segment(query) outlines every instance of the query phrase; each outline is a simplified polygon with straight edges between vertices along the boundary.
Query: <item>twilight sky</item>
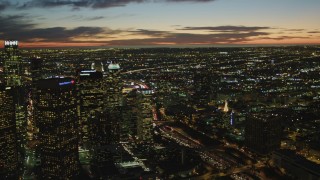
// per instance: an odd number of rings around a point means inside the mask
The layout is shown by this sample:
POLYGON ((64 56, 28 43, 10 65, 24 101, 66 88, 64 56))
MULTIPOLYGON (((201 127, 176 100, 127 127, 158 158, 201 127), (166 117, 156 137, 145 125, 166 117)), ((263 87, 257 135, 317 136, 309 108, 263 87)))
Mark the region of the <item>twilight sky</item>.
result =
POLYGON ((320 44, 320 0, 0 0, 0 41, 9 39, 20 40, 20 47, 51 47, 74 46, 133 46, 156 45, 193 45, 248 44, 320 44))

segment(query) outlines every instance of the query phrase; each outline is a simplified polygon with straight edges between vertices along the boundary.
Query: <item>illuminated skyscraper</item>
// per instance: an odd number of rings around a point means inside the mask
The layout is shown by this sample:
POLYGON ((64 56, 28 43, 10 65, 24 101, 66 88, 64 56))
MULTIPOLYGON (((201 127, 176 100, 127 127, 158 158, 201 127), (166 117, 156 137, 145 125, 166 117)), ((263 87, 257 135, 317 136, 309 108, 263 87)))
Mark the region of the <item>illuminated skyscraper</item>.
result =
POLYGON ((104 75, 102 84, 103 96, 103 109, 101 113, 99 110, 97 110, 89 115, 92 116, 89 118, 93 123, 92 129, 94 133, 92 134, 96 137, 93 138, 94 148, 93 146, 94 154, 94 159, 97 163, 101 163, 112 162, 112 153, 108 150, 120 142, 120 124, 122 120, 122 85, 120 75, 120 66, 117 64, 110 64, 108 67, 108 73, 104 75))
POLYGON ((75 178, 79 173, 78 134, 77 100, 77 94, 74 80, 70 78, 53 78, 49 79, 45 79, 37 81, 34 104, 35 110, 35 120, 36 124, 39 129, 40 150, 41 168, 41 178, 46 179, 70 179, 75 178))
POLYGON ((108 67, 109 72, 104 79, 103 85, 104 95, 104 111, 106 115, 107 113, 107 130, 111 139, 110 140, 110 144, 114 144, 119 142, 120 140, 120 124, 122 116, 122 83, 120 73, 120 68, 119 64, 110 64, 108 67))
POLYGON ((129 138, 134 136, 138 138, 140 141, 150 143, 152 140, 152 124, 153 116, 151 100, 152 100, 152 91, 147 89, 134 89, 125 95, 123 118, 121 124, 121 141, 125 141, 129 138))
POLYGON ((271 114, 265 113, 263 113, 258 114, 253 114, 247 118, 245 128, 245 140, 246 146, 255 151, 262 154, 266 154, 271 152, 280 148, 281 134, 281 128, 280 121, 279 117, 273 116, 271 114))
POLYGON ((6 78, 6 85, 9 86, 21 86, 21 76, 22 72, 21 65, 21 61, 18 48, 18 41, 13 41, 9 40, 11 41, 5 41, 4 44, 5 57, 4 62, 4 71, 6 78))
POLYGON ((1 103, 0 110, 0 179, 6 179, 15 178, 18 167, 18 162, 17 141, 16 131, 15 116, 15 107, 13 97, 13 92, 11 87, 6 87, 0 84, 0 105, 1 103))
POLYGON ((102 112, 103 108, 103 97, 102 82, 103 76, 102 72, 99 72, 95 70, 84 70, 79 72, 78 77, 78 88, 79 96, 80 104, 79 102, 80 118, 80 128, 81 140, 82 146, 86 146, 88 139, 92 139, 90 137, 93 133, 97 133, 92 130, 93 126, 97 126, 98 125, 93 123, 95 122, 90 121, 90 117, 97 111, 102 112))
POLYGON ((139 94, 137 90, 135 89, 130 89, 132 90, 125 94, 124 95, 124 101, 123 112, 123 116, 121 124, 121 141, 127 141, 131 138, 130 137, 138 135, 137 134, 137 125, 139 109, 139 101, 138 103, 139 94))
POLYGON ((13 94, 13 100, 15 108, 14 107, 15 116, 15 120, 17 131, 16 130, 17 135, 19 160, 21 165, 24 158, 25 141, 27 133, 27 112, 25 104, 25 95, 26 97, 25 88, 22 82, 22 64, 18 47, 18 41, 12 40, 4 41, 4 70, 6 87, 11 87, 13 94))
POLYGON ((194 77, 194 91, 193 100, 195 104, 202 105, 206 105, 216 97, 216 93, 218 77, 216 74, 208 72, 204 69, 205 70, 195 72, 194 77))
POLYGON ((151 135, 152 129, 152 121, 153 117, 151 100, 152 96, 152 91, 150 90, 141 90, 141 98, 139 104, 140 108, 139 109, 139 115, 137 123, 137 135, 139 139, 140 140, 144 142, 151 142, 152 140, 152 133, 151 135))
POLYGON ((105 109, 110 109, 115 107, 122 106, 122 83, 120 73, 120 68, 119 64, 109 64, 108 69, 108 73, 104 79, 104 87, 105 97, 104 99, 105 109))

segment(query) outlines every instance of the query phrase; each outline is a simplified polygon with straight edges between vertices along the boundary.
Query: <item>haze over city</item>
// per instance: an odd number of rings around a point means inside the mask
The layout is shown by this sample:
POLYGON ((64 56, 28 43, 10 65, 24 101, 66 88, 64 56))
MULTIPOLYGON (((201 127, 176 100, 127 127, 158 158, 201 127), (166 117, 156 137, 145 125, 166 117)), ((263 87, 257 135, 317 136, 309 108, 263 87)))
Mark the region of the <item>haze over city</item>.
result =
POLYGON ((320 180, 320 41, 319 0, 146 0, 0 0, 0 180, 40 180, 44 179, 65 180, 109 180, 114 179, 129 180, 161 179, 223 180, 320 180))
POLYGON ((273 0, 264 1, 246 0, 122 0, 118 1, 110 0, 17 0, 9 1, 0 0, 0 40, 11 39, 19 39, 21 48, 36 47, 66 47, 85 46, 108 47, 131 46, 135 47, 146 46, 175 46, 198 45, 210 46, 215 45, 245 45, 252 44, 259 45, 316 44, 320 43, 319 11, 320 1, 316 0, 303 1, 299 0, 283 0, 279 1, 273 0))

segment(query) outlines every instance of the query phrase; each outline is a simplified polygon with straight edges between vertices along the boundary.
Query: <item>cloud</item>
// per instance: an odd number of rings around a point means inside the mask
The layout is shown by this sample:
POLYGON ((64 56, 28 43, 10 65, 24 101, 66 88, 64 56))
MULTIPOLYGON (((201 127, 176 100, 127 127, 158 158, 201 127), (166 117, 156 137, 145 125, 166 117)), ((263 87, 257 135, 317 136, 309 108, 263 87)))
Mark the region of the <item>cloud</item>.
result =
POLYGON ((11 4, 10 5, 9 1, 6 1, 0 0, 0 10, 3 10, 8 8, 11 4))
POLYGON ((145 0, 97 0, 92 2, 90 7, 95 8, 93 9, 106 8, 117 7, 121 6, 125 6, 130 3, 142 3, 147 1, 145 0))
POLYGON ((164 0, 167 2, 189 2, 198 3, 202 3, 215 1, 217 0, 164 0))
POLYGON ((213 27, 209 26, 206 26, 202 27, 185 27, 177 30, 193 30, 209 31, 226 32, 243 32, 254 31, 263 30, 272 29, 271 27, 267 27, 253 26, 217 26, 213 27))
MULTIPOLYGON (((271 31, 274 28, 262 26, 217 26, 185 27, 180 29, 180 31, 167 31, 144 29, 117 29, 110 29, 106 27, 91 27, 83 26, 71 28, 61 27, 56 27, 40 28, 38 24, 33 23, 28 15, 25 14, 12 16, 5 16, 0 14, 0 27, 1 37, 5 37, 5 39, 16 39, 20 41, 36 44, 37 43, 74 43, 97 43, 117 46, 118 45, 191 45, 233 44, 248 43, 258 40, 273 40, 302 39, 306 39, 309 37, 295 36, 284 36, 272 37, 278 34, 271 31)), ((92 16, 91 19, 97 19, 104 18, 103 16, 92 16)), ((313 33, 319 33, 316 29, 313 33)), ((81 17, 69 17, 72 18, 83 18, 81 17)))
POLYGON ((37 25, 32 23, 25 23, 28 21, 25 21, 26 16, 22 15, 12 16, 0 16, 0 32, 2 32, 2 37, 5 37, 7 39, 17 39, 20 41, 30 42, 35 41, 49 42, 51 41, 53 42, 58 41, 62 42, 72 41, 73 38, 80 37, 93 37, 97 35, 105 33, 112 34, 118 33, 118 31, 112 30, 107 28, 97 27, 77 27, 70 29, 63 27, 37 28, 37 25))
POLYGON ((37 7, 46 8, 50 8, 62 6, 69 6, 75 9, 84 8, 89 8, 98 9, 105 8, 120 7, 125 6, 131 3, 135 3, 158 2, 164 2, 171 3, 169 2, 182 3, 203 3, 215 1, 216 0, 31 0, 26 2, 19 5, 19 8, 22 9, 37 7))
POLYGON ((312 34, 316 34, 320 33, 320 31, 310 31, 307 33, 312 34))
POLYGON ((72 41, 72 38, 76 37, 85 36, 93 36, 104 32, 105 31, 103 28, 99 27, 78 27, 71 29, 67 29, 63 27, 53 27, 53 28, 33 29, 29 30, 24 33, 25 34, 23 38, 27 38, 32 40, 34 39, 38 39, 42 41, 72 41))
POLYGON ((91 8, 96 9, 105 8, 118 7, 125 6, 130 3, 140 3, 148 1, 149 0, 32 0, 22 4, 19 8, 23 9, 28 8, 39 7, 46 8, 50 8, 62 6, 70 6, 75 9, 86 7, 87 8, 91 8))
POLYGON ((32 1, 28 1, 19 6, 20 9, 31 8, 36 7, 49 8, 62 6, 66 6, 81 7, 85 7, 89 5, 89 1, 81 0, 74 0, 76 1, 70 0, 30 0, 32 1))
POLYGON ((136 29, 138 30, 127 31, 129 32, 136 35, 154 36, 160 37, 162 36, 166 36, 171 33, 168 31, 151 30, 141 29, 136 29))
POLYGON ((297 39, 308 39, 311 37, 301 36, 282 36, 278 37, 263 37, 258 39, 271 40, 282 40, 297 39))
POLYGON ((103 19, 106 17, 102 16, 95 16, 93 17, 89 17, 85 19, 88 20, 90 21, 103 19))
POLYGON ((306 30, 304 29, 286 29, 286 31, 300 32, 302 32, 306 30))
POLYGON ((29 23, 25 23, 27 22, 25 16, 25 15, 4 16, 2 16, 0 15, 0 32, 4 33, 5 34, 18 32, 22 32, 35 26, 35 24, 29 23))
POLYGON ((266 36, 270 34, 266 32, 254 32, 232 33, 205 34, 183 33, 179 33, 167 31, 157 31, 140 29, 133 31, 129 32, 139 35, 150 36, 150 38, 136 39, 117 40, 109 41, 109 44, 116 45, 149 45, 170 44, 181 45, 204 44, 212 44, 235 43, 240 43, 250 41, 250 38, 256 38, 260 36, 266 36))

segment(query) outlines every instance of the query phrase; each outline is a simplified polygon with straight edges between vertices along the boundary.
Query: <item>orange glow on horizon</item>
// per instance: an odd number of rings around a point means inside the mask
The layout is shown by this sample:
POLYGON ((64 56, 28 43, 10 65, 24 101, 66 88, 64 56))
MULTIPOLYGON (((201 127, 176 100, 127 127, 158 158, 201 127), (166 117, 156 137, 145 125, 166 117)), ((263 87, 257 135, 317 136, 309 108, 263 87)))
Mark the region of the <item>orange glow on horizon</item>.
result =
MULTIPOLYGON (((320 45, 320 39, 298 39, 278 40, 254 39, 256 40, 245 41, 247 42, 231 43, 209 43, 193 42, 182 44, 183 43, 171 42, 157 42, 151 43, 148 45, 153 46, 161 45, 166 46, 164 45, 172 46, 199 45, 206 45, 210 46, 219 45, 231 45, 229 46, 236 45, 320 45)), ((116 45, 105 43, 107 42, 100 42, 94 41, 92 42, 36 42, 32 43, 28 42, 29 43, 23 42, 19 42, 19 47, 22 48, 47 48, 80 47, 98 47, 129 46, 149 46, 145 44, 128 44, 124 42, 123 44, 119 43, 115 44, 116 45)), ((5 44, 1 43, 1 48, 3 48, 5 44)))

